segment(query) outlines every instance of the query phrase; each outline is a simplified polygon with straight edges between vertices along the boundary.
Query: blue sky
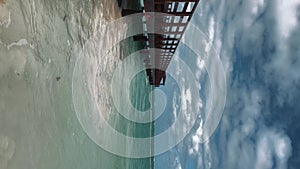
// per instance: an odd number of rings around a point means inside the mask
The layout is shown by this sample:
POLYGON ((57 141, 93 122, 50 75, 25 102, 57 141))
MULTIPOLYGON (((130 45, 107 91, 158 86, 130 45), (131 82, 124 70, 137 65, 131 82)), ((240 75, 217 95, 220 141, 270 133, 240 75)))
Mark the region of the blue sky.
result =
MULTIPOLYGON (((251 168, 260 169, 296 169, 300 167, 300 138, 298 134, 300 129, 300 106, 298 102, 300 95, 300 0, 246 0, 242 1, 236 0, 225 1, 213 0, 201 0, 191 22, 196 25, 209 36, 221 58, 226 72, 227 82, 227 101, 223 116, 218 128, 209 141, 203 144, 198 142, 199 132, 196 126, 182 142, 170 151, 156 157, 156 168, 189 169, 197 168, 228 169, 247 169, 251 168)), ((180 105, 176 97, 168 103, 166 112, 172 116, 163 115, 161 121, 168 121, 160 127, 171 125, 174 112, 180 105)), ((170 97, 178 95, 182 97, 181 93, 169 91, 162 87, 170 97)), ((195 71, 200 70, 200 60, 195 60, 196 66, 195 71)), ((185 57, 190 57, 182 47, 179 53, 183 53, 185 57)), ((168 85, 172 84, 169 77, 168 85)), ((158 120, 156 128, 159 128, 158 120)))

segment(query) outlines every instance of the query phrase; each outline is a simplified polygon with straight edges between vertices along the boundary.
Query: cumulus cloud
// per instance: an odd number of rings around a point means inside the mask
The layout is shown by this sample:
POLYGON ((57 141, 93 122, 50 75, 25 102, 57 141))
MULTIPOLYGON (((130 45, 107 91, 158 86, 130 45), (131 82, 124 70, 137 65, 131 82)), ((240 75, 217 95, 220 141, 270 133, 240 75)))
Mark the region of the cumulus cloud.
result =
POLYGON ((300 4, 300 0, 287 0, 289 1, 283 0, 277 0, 276 11, 277 9, 276 16, 278 20, 278 32, 281 36, 283 38, 287 38, 290 34, 292 30, 296 27, 297 23, 297 9, 300 4))
POLYGON ((197 155, 195 154, 199 153, 201 141, 201 137, 203 133, 202 126, 203 126, 203 122, 202 119, 198 128, 194 134, 192 135, 191 140, 191 147, 189 149, 189 155, 197 155))
POLYGON ((257 155, 255 167, 257 169, 272 169, 270 168, 286 169, 288 165, 286 165, 288 157, 290 157, 291 153, 291 142, 289 138, 283 134, 277 131, 264 131, 266 132, 262 132, 258 139, 257 148, 256 153, 257 151, 256 157, 257 155))
POLYGON ((180 162, 178 158, 178 155, 175 160, 173 162, 173 168, 176 169, 182 169, 181 163, 180 162))
MULTIPOLYGON (((204 144, 200 144, 199 139, 201 135, 201 119, 199 124, 183 142, 176 147, 182 168, 186 168, 191 163, 186 159, 191 159, 197 164, 195 168, 238 169, 247 169, 251 168, 262 169, 274 168, 279 169, 285 169, 293 165, 288 163, 290 158, 298 158, 292 156, 293 140, 287 133, 285 126, 286 121, 280 121, 280 124, 271 120, 278 118, 278 114, 285 114, 285 105, 297 105, 295 95, 299 94, 300 76, 300 63, 299 58, 300 48, 292 45, 300 44, 299 19, 299 0, 284 1, 280 0, 253 0, 241 1, 237 0, 227 1, 210 0, 210 1, 203 0, 200 4, 193 22, 210 37, 221 57, 226 71, 229 89, 228 97, 225 113, 219 128, 210 141, 204 144)), ((181 95, 186 96, 185 89, 181 95)), ((201 67, 200 59, 197 66, 201 67)))
MULTIPOLYGON (((289 55, 288 43, 283 44, 279 36, 288 36, 293 30, 297 26, 297 22, 291 21, 286 21, 289 29, 284 30, 282 18, 288 17, 294 20, 296 16, 294 12, 298 2, 283 2, 288 4, 281 6, 278 2, 266 1, 237 1, 232 1, 227 3, 221 4, 215 1, 211 1, 204 4, 215 8, 215 11, 211 11, 207 6, 201 9, 208 13, 206 17, 208 21, 213 16, 216 20, 214 41, 226 66, 227 76, 230 82, 230 92, 226 111, 222 121, 218 135, 218 141, 212 141, 210 147, 216 146, 221 155, 213 154, 214 160, 222 159, 217 166, 213 164, 213 168, 286 168, 288 167, 287 160, 291 156, 292 148, 290 137, 283 131, 279 131, 277 125, 270 126, 266 121, 266 116, 270 116, 277 111, 272 109, 271 104, 276 96, 282 98, 287 102, 291 102, 291 99, 285 99, 284 95, 270 91, 271 83, 279 88, 283 88, 287 93, 291 92, 295 93, 294 87, 299 77, 294 73, 299 71, 293 65, 291 59, 294 57, 289 55), (292 11, 279 17, 278 8, 282 8, 292 11), (285 74, 284 80, 277 79, 285 74), (282 46, 288 50, 281 50, 282 46), (274 51, 274 47, 280 49, 274 51), (282 34, 278 35, 278 31, 282 34), (292 76, 285 76, 288 74, 292 76)), ((207 32, 212 32, 208 26, 207 32)))

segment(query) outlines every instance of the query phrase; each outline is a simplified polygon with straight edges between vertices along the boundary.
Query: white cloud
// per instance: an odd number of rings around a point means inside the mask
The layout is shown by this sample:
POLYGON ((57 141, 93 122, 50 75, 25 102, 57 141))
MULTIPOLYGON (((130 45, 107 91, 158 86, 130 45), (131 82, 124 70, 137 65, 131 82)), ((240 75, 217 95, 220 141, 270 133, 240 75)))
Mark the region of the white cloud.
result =
POLYGON ((182 169, 182 167, 180 159, 178 155, 178 152, 174 151, 171 151, 170 159, 172 163, 172 168, 177 169, 182 169))
POLYGON ((173 96, 172 107, 173 118, 176 119, 177 117, 177 111, 178 113, 177 109, 179 108, 177 101, 177 99, 178 93, 176 92, 174 92, 173 96))
POLYGON ((181 164, 179 161, 175 160, 174 169, 182 169, 181 164))
POLYGON ((258 14, 259 9, 263 7, 264 5, 264 0, 253 0, 249 3, 253 3, 252 4, 251 10, 254 15, 257 14, 258 14))
MULTIPOLYGON (((277 97, 285 102, 291 102, 293 94, 297 92, 297 86, 300 80, 300 62, 290 53, 289 42, 291 35, 300 25, 297 25, 297 5, 300 4, 300 0, 279 0, 275 1, 271 0, 250 0, 246 1, 232 0, 233 1, 203 0, 200 5, 197 24, 209 35, 213 42, 222 59, 226 71, 228 83, 231 87, 230 88, 227 104, 227 110, 223 117, 216 140, 210 140, 210 142, 205 144, 199 144, 199 138, 201 135, 201 127, 195 130, 193 134, 177 147, 182 156, 188 155, 197 159, 198 167, 203 168, 207 167, 216 168, 245 169, 253 168, 260 169, 266 169, 270 168, 285 169, 289 167, 288 161, 292 154, 292 142, 288 135, 276 125, 271 126, 264 120, 268 116, 272 116, 274 112, 270 104, 277 97), (270 86, 278 86, 278 94, 274 91, 270 92, 270 86), (290 95, 289 99, 286 99, 286 95, 290 95), (245 69, 239 72, 239 69, 245 69)), ((183 92, 184 98, 187 94, 183 92)))
POLYGON ((273 164, 271 151, 271 147, 270 147, 268 138, 264 137, 260 139, 258 143, 257 150, 257 158, 255 166, 256 169, 268 169, 272 168, 273 164))
POLYGON ((300 74, 298 73, 300 70, 299 49, 291 47, 291 42, 299 44, 299 35, 294 36, 295 31, 299 31, 300 26, 297 20, 298 15, 297 10, 299 10, 300 4, 300 0, 288 0, 290 1, 276 0, 276 9, 277 33, 275 40, 276 40, 276 51, 268 63, 264 65, 265 77, 268 77, 264 80, 271 85, 275 83, 278 85, 278 89, 279 93, 276 100, 281 100, 281 104, 293 101, 293 96, 298 90, 296 86, 300 79, 300 74), (294 52, 298 50, 298 54, 294 52))
POLYGON ((199 154, 201 143, 201 137, 203 133, 202 127, 203 123, 203 121, 201 120, 199 128, 196 130, 195 134, 191 136, 191 145, 189 149, 189 155, 194 155, 199 154))
POLYGON ((210 17, 209 22, 209 29, 208 27, 209 31, 209 39, 212 40, 214 39, 215 31, 215 21, 213 17, 210 17))
POLYGON ((300 0, 277 0, 277 13, 276 17, 278 20, 278 25, 279 29, 278 32, 283 38, 287 38, 290 34, 297 24, 297 8, 300 4, 300 0))
POLYGON ((269 131, 263 131, 260 135, 258 140, 257 153, 256 165, 256 169, 266 169, 273 168, 274 166, 278 166, 275 168, 282 169, 286 169, 287 167, 287 160, 291 155, 291 142, 289 138, 285 135, 280 132, 272 130, 267 130, 269 131))

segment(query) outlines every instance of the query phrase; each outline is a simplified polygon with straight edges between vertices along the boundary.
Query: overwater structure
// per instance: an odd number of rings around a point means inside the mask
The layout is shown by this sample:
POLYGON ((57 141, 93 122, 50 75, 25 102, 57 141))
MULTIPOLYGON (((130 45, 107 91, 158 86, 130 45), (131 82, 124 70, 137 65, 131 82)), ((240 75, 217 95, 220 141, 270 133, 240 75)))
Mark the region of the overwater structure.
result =
POLYGON ((154 28, 163 30, 163 33, 147 33, 134 36, 134 41, 142 41, 147 43, 147 49, 151 48, 160 49, 159 52, 155 52, 151 58, 152 59, 145 59, 146 71, 150 85, 155 85, 153 86, 158 87, 161 85, 165 85, 166 79, 166 70, 176 50, 184 32, 200 0, 144 0, 144 8, 141 10, 123 9, 122 14, 123 16, 132 14, 136 13, 147 12, 158 12, 167 14, 165 18, 154 23, 154 28))

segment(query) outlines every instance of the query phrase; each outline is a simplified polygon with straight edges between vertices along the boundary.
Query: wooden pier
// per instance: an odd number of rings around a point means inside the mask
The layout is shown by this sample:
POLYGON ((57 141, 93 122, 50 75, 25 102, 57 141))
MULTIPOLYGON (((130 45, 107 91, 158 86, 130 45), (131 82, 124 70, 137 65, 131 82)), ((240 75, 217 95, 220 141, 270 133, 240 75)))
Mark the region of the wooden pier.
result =
POLYGON ((163 34, 159 34, 151 33, 138 35, 134 36, 134 41, 142 41, 147 42, 148 46, 146 47, 151 48, 160 49, 160 52, 155 52, 154 56, 151 57, 154 59, 149 59, 145 60, 146 70, 150 85, 155 85, 153 86, 158 87, 161 85, 165 85, 166 79, 166 70, 176 50, 184 32, 200 0, 144 0, 144 8, 141 10, 123 9, 122 14, 123 16, 132 14, 136 13, 147 12, 158 12, 168 14, 167 17, 161 20, 155 20, 154 27, 155 25, 155 29, 159 29, 163 30, 163 34))

